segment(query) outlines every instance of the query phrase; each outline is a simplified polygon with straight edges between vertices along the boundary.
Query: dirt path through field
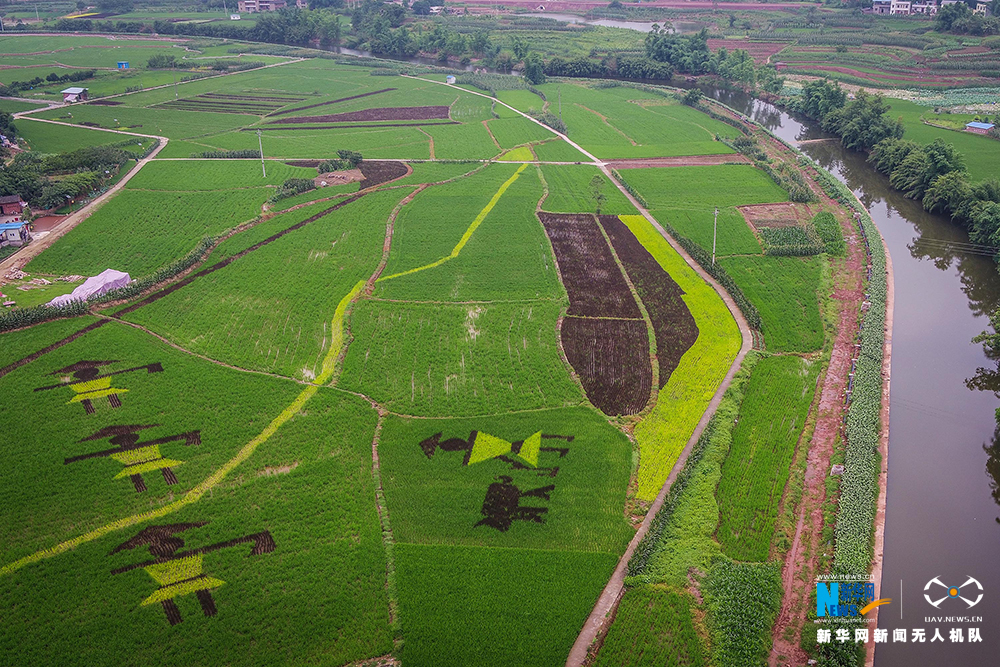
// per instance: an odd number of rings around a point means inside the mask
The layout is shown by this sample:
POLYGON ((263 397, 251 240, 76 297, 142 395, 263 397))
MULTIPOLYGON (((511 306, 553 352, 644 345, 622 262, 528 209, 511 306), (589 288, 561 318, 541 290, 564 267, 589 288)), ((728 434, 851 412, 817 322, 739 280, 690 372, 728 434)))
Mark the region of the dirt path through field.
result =
POLYGON ((489 120, 482 120, 481 122, 486 129, 491 139, 495 145, 497 149, 503 151, 503 148, 496 139, 491 130, 489 126, 489 120))
MULTIPOLYGON (((160 143, 147 157, 140 159, 136 166, 127 173, 116 183, 104 193, 97 197, 78 211, 68 216, 59 224, 50 230, 46 236, 30 243, 14 254, 0 262, 0 274, 4 274, 12 268, 22 268, 32 259, 49 247, 64 235, 86 219, 118 192, 147 164, 167 145, 168 139, 163 137, 110 130, 102 130, 133 136, 158 139, 160 143)), ((67 123, 43 119, 27 118, 25 120, 78 127, 67 123)))
POLYGON ((632 146, 638 146, 638 144, 626 133, 611 123, 606 116, 581 104, 577 103, 575 105, 597 116, 608 126, 630 142, 632 146))

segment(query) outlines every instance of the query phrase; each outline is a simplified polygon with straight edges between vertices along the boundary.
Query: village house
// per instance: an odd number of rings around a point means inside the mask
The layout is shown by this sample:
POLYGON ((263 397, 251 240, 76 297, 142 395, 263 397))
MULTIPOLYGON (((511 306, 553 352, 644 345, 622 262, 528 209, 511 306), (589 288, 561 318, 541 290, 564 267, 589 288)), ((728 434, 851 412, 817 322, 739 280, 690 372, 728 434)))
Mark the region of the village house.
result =
POLYGON ((251 14, 251 13, 275 11, 288 7, 290 4, 300 9, 304 9, 308 7, 308 0, 295 0, 292 3, 287 0, 238 0, 238 10, 240 14, 245 13, 251 14))
POLYGON ((992 123, 974 122, 968 122, 965 127, 965 131, 985 135, 996 126, 992 123))
POLYGON ((936 15, 938 8, 936 0, 918 0, 917 2, 913 2, 911 8, 912 15, 923 15, 932 16, 936 15))
POLYGON ((890 7, 890 15, 899 16, 907 16, 911 14, 911 2, 908 0, 892 0, 890 7))
POLYGON ((73 103, 81 101, 86 101, 88 98, 88 89, 80 87, 70 87, 61 91, 65 103, 73 103))
POLYGON ((985 2, 977 2, 977 5, 973 12, 974 15, 985 17, 989 15, 989 3, 985 2))
POLYGON ((892 0, 873 0, 871 11, 871 13, 879 15, 889 15, 891 8, 892 0))
POLYGON ((0 247, 8 246, 20 246, 25 245, 29 240, 28 223, 25 221, 0 223, 0 247))
POLYGON ((14 195, 0 196, 0 223, 20 222, 22 219, 23 212, 27 205, 19 195, 15 194, 14 195))

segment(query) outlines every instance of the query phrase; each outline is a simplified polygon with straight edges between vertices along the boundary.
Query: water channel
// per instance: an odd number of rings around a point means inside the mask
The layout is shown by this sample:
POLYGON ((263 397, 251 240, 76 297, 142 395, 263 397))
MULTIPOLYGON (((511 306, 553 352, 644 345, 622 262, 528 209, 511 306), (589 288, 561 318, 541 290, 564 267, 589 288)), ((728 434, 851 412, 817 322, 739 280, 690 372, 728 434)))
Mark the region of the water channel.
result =
MULTIPOLYGON (((963 250, 968 234, 944 218, 926 213, 919 204, 890 189, 887 179, 867 166, 864 155, 847 150, 834 140, 801 144, 801 149, 849 186, 867 207, 887 244, 894 270, 895 296, 891 378, 889 457, 882 597, 892 597, 892 604, 880 608, 879 627, 889 628, 889 643, 876 647, 875 667, 985 667, 1000 664, 1000 439, 993 414, 999 402, 993 393, 968 387, 970 377, 989 387, 1000 387, 998 367, 971 338, 988 327, 988 314, 1000 305, 1000 274, 992 258, 963 250), (959 599, 947 599, 936 609, 924 599, 925 586, 935 577, 946 586, 961 586, 961 596, 974 602, 981 591, 983 600, 971 608, 959 599), (982 619, 969 623, 932 622, 925 617, 974 616, 982 619), (951 643, 949 628, 964 627, 965 643, 951 643), (968 644, 968 627, 979 627, 983 642, 968 644), (907 629, 907 643, 892 643, 893 629, 907 629), (926 642, 912 643, 912 629, 925 628, 926 642), (935 626, 940 626, 944 642, 932 641, 935 626), (983 591, 967 580, 972 577, 982 584, 983 591)), ((704 89, 707 93, 749 116, 790 143, 826 136, 816 125, 741 93, 704 89)), ((932 583, 927 592, 935 602, 949 593, 944 587, 932 583)))

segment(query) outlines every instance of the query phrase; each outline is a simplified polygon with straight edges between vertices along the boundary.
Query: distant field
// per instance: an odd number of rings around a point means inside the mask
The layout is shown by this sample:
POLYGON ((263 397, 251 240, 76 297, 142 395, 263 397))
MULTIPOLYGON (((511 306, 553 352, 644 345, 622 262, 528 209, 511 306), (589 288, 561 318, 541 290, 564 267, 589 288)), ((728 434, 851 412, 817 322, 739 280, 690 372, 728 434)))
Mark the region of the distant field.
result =
MULTIPOLYGON (((650 157, 733 153, 732 149, 714 140, 715 135, 735 136, 735 129, 676 102, 647 92, 625 87, 606 89, 585 88, 581 85, 549 83, 541 87, 550 103, 549 112, 561 113, 571 139, 599 158, 650 157), (670 133, 662 131, 665 126, 670 126, 670 133)), ((526 103, 521 97, 513 105, 526 103)))
MULTIPOLYGON (((910 139, 922 144, 930 143, 936 139, 941 138, 947 143, 952 144, 964 155, 966 167, 973 180, 981 180, 997 176, 1000 172, 1000 142, 991 138, 962 131, 934 127, 923 122, 921 116, 935 123, 939 117, 948 122, 954 122, 954 115, 945 114, 938 116, 933 109, 902 100, 889 99, 892 117, 901 117, 906 127, 905 139, 910 139)), ((972 120, 973 116, 958 116, 963 121, 972 120)))

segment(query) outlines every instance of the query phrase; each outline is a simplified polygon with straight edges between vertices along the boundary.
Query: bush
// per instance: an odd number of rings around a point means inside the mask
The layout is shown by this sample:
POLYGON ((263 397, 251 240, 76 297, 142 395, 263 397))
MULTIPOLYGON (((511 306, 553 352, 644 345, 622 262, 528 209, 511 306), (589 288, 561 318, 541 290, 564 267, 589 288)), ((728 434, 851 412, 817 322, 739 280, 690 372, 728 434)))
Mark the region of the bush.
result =
POLYGON ((314 181, 312 179, 300 178, 289 178, 281 185, 273 196, 268 200, 272 203, 316 188, 314 181))

